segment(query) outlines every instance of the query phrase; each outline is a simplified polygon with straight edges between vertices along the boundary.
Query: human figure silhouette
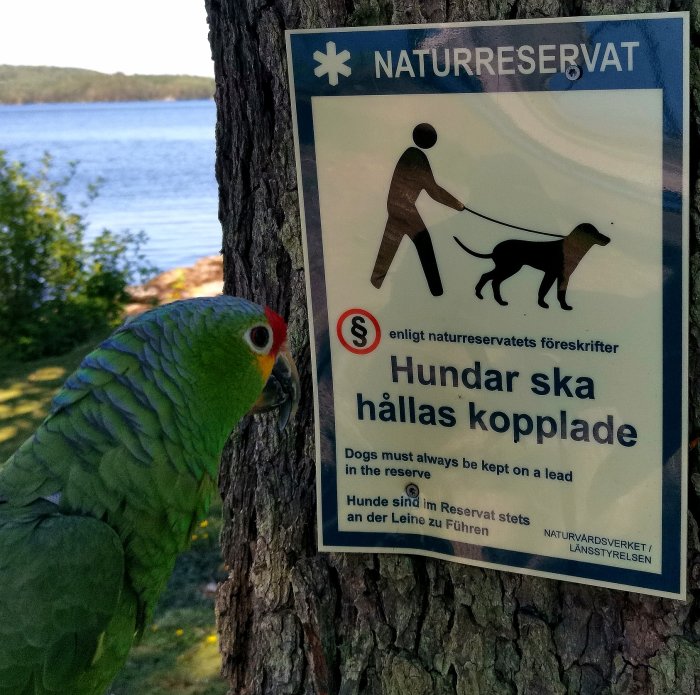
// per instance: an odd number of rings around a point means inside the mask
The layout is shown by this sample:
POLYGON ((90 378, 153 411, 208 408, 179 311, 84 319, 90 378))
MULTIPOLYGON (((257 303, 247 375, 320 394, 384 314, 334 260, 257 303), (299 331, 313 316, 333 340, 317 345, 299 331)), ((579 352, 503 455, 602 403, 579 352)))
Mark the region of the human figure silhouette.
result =
POLYGON ((417 210, 415 203, 421 191, 425 190, 428 195, 438 202, 459 211, 465 210, 465 206, 457 199, 436 183, 427 157, 423 150, 431 148, 437 142, 437 134, 433 126, 427 123, 421 123, 413 129, 413 140, 417 147, 410 147, 401 155, 393 174, 387 200, 388 218, 370 281, 375 287, 380 288, 404 236, 408 236, 415 246, 430 290, 433 296, 443 295, 443 288, 430 235, 417 210))

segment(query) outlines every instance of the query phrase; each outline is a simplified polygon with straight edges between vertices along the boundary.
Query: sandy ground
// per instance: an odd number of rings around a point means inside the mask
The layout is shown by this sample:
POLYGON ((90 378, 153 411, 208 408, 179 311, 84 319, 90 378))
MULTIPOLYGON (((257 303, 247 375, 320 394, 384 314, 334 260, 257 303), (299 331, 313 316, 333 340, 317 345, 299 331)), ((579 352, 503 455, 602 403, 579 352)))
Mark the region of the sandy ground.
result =
POLYGON ((156 305, 186 298, 209 296, 214 296, 222 293, 223 287, 223 262, 222 257, 217 255, 199 259, 193 266, 176 268, 162 273, 143 285, 129 287, 128 291, 132 299, 125 309, 126 315, 133 315, 149 309, 156 305))

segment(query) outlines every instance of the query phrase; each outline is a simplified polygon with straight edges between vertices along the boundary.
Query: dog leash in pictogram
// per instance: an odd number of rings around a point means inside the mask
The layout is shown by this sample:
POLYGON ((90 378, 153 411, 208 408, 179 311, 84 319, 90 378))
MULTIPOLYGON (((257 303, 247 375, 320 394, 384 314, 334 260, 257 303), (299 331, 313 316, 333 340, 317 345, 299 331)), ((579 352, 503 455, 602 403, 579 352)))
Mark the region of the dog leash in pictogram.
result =
POLYGON ((465 206, 464 205, 464 210, 474 215, 494 223, 507 227, 535 234, 560 238, 565 238, 565 235, 544 232, 507 223, 502 221, 485 215, 465 206))

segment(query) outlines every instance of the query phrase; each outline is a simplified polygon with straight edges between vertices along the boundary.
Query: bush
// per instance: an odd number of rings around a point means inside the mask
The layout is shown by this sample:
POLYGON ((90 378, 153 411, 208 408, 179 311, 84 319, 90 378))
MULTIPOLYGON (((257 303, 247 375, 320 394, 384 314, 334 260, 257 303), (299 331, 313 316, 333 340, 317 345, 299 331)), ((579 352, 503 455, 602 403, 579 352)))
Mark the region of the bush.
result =
MULTIPOLYGON (((123 232, 118 234, 105 230, 91 242, 85 242, 86 220, 69 208, 65 192, 75 173, 75 165, 70 166, 68 174, 60 179, 53 178, 51 157, 46 154, 37 173, 29 173, 24 163, 8 161, 0 151, 0 354, 16 359, 25 360, 66 352, 98 331, 103 331, 119 322, 121 311, 128 298, 126 288, 129 283, 142 281, 156 270, 145 261, 141 250, 147 238, 144 233, 123 232)), ((87 191, 88 202, 96 197, 98 185, 90 185, 87 191)))

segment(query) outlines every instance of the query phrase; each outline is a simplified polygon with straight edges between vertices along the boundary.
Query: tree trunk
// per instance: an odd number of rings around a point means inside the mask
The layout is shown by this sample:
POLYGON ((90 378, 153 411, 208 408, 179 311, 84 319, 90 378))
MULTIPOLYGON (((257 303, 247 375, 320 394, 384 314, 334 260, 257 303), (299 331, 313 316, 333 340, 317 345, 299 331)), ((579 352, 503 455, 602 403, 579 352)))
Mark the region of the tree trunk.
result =
MULTIPOLYGON (((691 38, 697 46, 700 0, 636 0, 395 0, 224 0, 206 0, 216 73, 217 159, 226 291, 266 303, 290 319, 292 349, 302 374, 303 400, 292 431, 280 437, 271 421, 247 421, 225 453, 220 482, 227 517, 222 539, 229 574, 219 591, 217 606, 224 675, 232 694, 358 693, 391 695, 621 693, 700 693, 700 560, 698 534, 700 474, 696 449, 690 454, 690 484, 687 603, 467 566, 407 555, 318 554, 316 547, 316 505, 312 403, 305 288, 284 36, 284 29, 518 18, 691 10, 691 38)), ((692 301, 700 291, 700 255, 697 251, 700 193, 697 187, 698 49, 691 49, 691 227, 690 432, 698 430, 700 308, 692 301)))

